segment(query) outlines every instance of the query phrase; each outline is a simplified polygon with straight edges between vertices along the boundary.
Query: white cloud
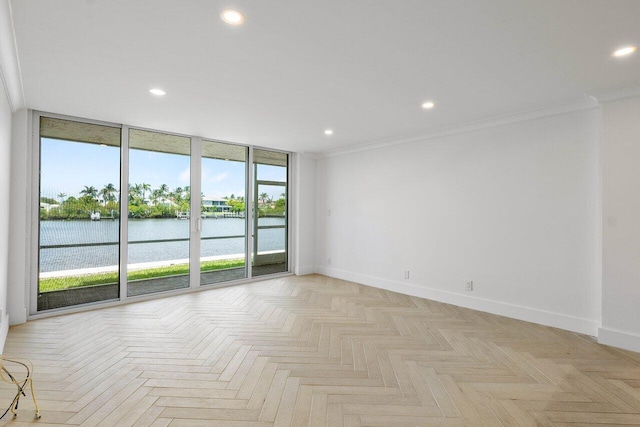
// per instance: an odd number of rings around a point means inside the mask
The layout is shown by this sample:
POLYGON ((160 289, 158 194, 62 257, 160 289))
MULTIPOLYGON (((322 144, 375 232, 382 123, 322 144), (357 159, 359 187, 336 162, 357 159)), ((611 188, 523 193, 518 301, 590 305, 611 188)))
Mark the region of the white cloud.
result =
POLYGON ((181 183, 184 183, 188 185, 190 182, 190 169, 188 166, 186 169, 181 172, 178 178, 181 183))
POLYGON ((215 175, 207 179, 211 182, 218 183, 226 179, 228 175, 228 173, 227 172, 223 172, 215 175))
POLYGON ((213 174, 211 170, 211 169, 206 166, 204 166, 201 173, 202 173, 202 180, 204 184, 204 182, 213 183, 218 183, 224 181, 228 176, 228 172, 222 172, 218 174, 213 174))

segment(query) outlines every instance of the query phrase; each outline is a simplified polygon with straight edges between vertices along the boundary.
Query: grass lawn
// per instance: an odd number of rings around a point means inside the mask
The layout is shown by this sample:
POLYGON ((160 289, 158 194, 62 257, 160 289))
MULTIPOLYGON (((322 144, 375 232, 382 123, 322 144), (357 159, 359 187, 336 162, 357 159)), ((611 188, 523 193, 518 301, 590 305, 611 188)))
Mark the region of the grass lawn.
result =
MULTIPOLYGON (((100 273, 78 276, 71 276, 40 279, 39 286, 40 292, 48 292, 80 287, 109 284, 118 283, 118 272, 111 272, 109 273, 100 273)), ((188 274, 189 270, 189 264, 180 264, 170 266, 153 268, 142 270, 135 270, 128 273, 128 281, 141 280, 159 277, 188 274)), ((246 264, 244 259, 233 259, 231 260, 221 260, 201 262, 200 272, 242 267, 246 264)))

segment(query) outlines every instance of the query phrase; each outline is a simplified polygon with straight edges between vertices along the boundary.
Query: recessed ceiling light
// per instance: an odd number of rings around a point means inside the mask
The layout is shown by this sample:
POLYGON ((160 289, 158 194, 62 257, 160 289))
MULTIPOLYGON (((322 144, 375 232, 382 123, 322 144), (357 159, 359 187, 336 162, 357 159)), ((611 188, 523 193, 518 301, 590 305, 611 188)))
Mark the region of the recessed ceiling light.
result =
POLYGON ((162 96, 166 95, 166 92, 163 90, 158 88, 154 88, 149 90, 150 93, 157 96, 162 96))
POLYGON ((422 103, 422 108, 425 109, 431 109, 435 106, 434 102, 430 101, 429 101, 422 103))
POLYGON ((220 16, 222 20, 231 25, 239 25, 245 22, 245 16, 240 12, 236 10, 230 9, 226 9, 222 11, 220 16))
POLYGON ((627 46, 622 48, 621 48, 613 52, 612 56, 617 57, 623 57, 632 54, 638 50, 638 46, 627 46))
POLYGON ((325 135, 331 135, 333 134, 333 130, 329 129, 328 129, 324 131, 325 135))

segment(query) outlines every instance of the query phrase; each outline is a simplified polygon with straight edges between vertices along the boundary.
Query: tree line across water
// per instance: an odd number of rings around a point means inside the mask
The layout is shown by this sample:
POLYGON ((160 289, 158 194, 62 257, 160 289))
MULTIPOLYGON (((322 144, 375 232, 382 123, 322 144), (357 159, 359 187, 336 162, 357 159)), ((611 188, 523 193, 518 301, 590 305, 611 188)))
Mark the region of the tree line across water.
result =
MULTIPOLYGON (((40 213, 40 219, 89 219, 92 213, 99 213, 102 218, 119 218, 119 203, 120 195, 118 190, 113 184, 109 183, 99 190, 93 186, 86 186, 79 192, 78 197, 69 196, 65 193, 60 193, 53 197, 40 197, 41 206, 40 213)), ((154 190, 149 184, 129 184, 128 198, 129 218, 175 218, 178 212, 189 212, 190 208, 191 194, 190 186, 178 187, 172 190, 165 183, 154 190)), ((261 216, 283 216, 286 208, 285 193, 281 194, 276 200, 265 192, 258 195, 258 208, 261 216)), ((245 211, 245 197, 232 195, 223 197, 231 213, 240 213, 245 211)), ((212 216, 222 211, 222 206, 201 206, 202 213, 212 216)))

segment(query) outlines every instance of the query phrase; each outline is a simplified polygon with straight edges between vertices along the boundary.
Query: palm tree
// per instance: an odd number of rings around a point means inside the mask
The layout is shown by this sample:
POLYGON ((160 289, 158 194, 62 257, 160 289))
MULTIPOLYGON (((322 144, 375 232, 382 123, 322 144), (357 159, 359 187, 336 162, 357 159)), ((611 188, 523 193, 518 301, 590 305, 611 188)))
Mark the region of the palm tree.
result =
POLYGON ((180 204, 183 199, 183 189, 180 187, 176 187, 176 188, 172 193, 171 191, 170 196, 172 199, 176 204, 180 204))
POLYGON ((266 193, 262 193, 257 197, 262 201, 263 205, 269 199, 269 195, 266 193))
POLYGON ((89 198, 93 199, 97 198, 98 192, 98 191, 95 187, 91 186, 84 186, 84 189, 80 191, 80 194, 86 196, 91 197, 89 198))
POLYGON ((103 205, 106 206, 109 197, 109 193, 104 187, 99 193, 101 197, 103 205))
POLYGON ((67 194, 62 192, 57 195, 57 196, 60 200, 60 203, 63 203, 64 199, 67 195, 67 194))
POLYGON ((144 204, 144 189, 143 184, 134 184, 134 193, 137 199, 139 204, 144 204))
POLYGON ((135 203, 140 201, 141 197, 141 186, 138 184, 129 184, 129 203, 135 203))
POLYGON ((143 183, 142 186, 142 192, 143 202, 145 198, 146 200, 146 196, 147 190, 150 194, 151 190, 151 185, 147 183, 143 183))
POLYGON ((113 184, 109 182, 100 192, 100 193, 103 199, 105 206, 107 202, 110 202, 115 201, 115 196, 112 195, 117 191, 117 190, 113 184))
POLYGON ((162 193, 160 189, 156 189, 151 192, 150 201, 155 205, 157 205, 158 200, 162 197, 162 193))
POLYGON ((166 197, 169 193, 170 192, 169 188, 166 184, 162 184, 159 188, 158 190, 161 192, 161 197, 166 197))

